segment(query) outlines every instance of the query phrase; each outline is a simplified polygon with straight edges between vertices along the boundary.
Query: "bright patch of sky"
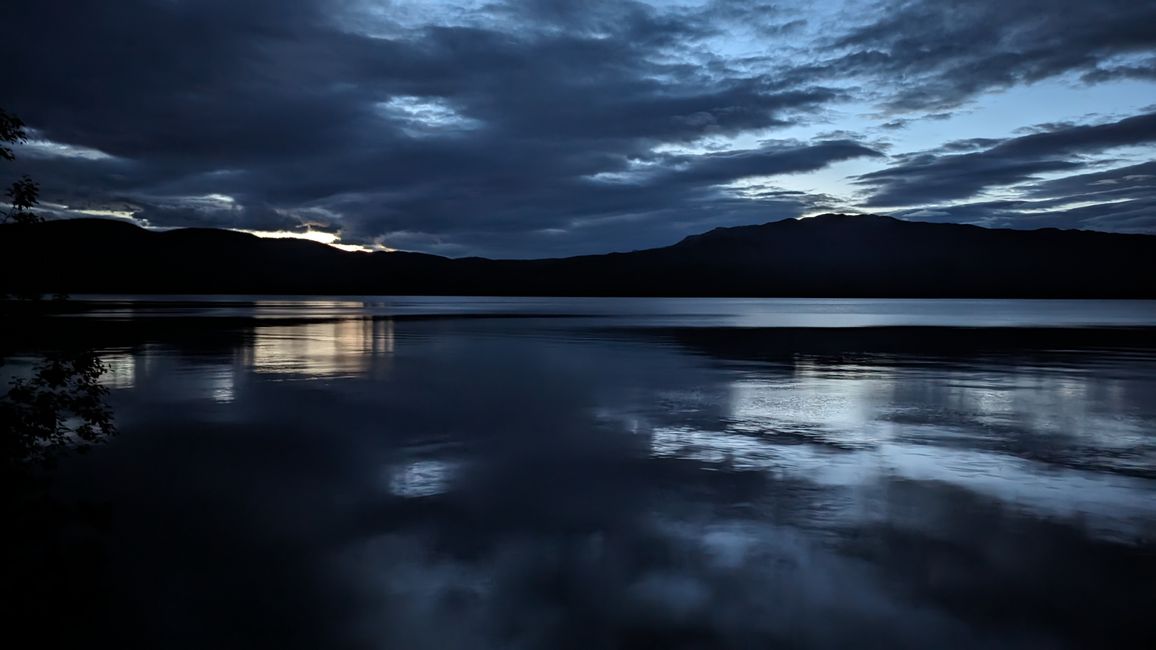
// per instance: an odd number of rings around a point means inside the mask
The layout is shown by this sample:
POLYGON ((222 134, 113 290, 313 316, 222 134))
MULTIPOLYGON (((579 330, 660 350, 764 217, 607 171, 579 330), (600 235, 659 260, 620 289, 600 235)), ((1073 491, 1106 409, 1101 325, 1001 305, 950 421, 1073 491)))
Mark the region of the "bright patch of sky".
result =
POLYGON ((345 251, 358 252, 386 251, 393 250, 383 246, 372 246, 345 244, 340 243, 340 237, 333 233, 314 231, 295 232, 283 231, 265 231, 241 229, 235 229, 239 232, 243 232, 263 238, 276 239, 300 239, 330 245, 345 251))
POLYGON ((447 102, 438 98, 427 98, 411 96, 396 96, 378 105, 379 111, 388 119, 400 124, 403 131, 411 137, 426 137, 438 135, 447 135, 475 129, 480 125, 478 121, 460 114, 447 102))
POLYGON ((20 155, 32 158, 69 158, 89 160, 104 160, 112 158, 109 154, 94 148, 55 142, 37 137, 37 134, 33 133, 31 138, 20 146, 20 155))

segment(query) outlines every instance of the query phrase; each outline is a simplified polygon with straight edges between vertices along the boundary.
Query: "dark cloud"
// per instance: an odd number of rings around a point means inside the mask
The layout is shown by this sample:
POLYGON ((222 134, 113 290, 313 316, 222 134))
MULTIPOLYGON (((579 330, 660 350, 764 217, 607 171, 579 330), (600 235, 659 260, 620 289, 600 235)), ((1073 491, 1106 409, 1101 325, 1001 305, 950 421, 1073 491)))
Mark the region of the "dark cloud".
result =
POLYGON ((1156 194, 1156 161, 1115 168, 1110 170, 1070 176, 1038 183, 1028 189, 1026 195, 1030 197, 1047 197, 1080 195, 1088 199, 1097 196, 1111 199, 1125 197, 1132 193, 1147 193, 1156 194))
POLYGON ((267 231, 281 231, 304 230, 303 221, 290 215, 279 212, 268 206, 257 206, 235 205, 215 203, 210 200, 201 205, 191 205, 187 202, 176 205, 135 204, 135 218, 153 227, 176 227, 196 224, 207 227, 228 228, 240 228, 267 231))
POLYGON ((1156 232, 1156 161, 1031 183, 1021 191, 1022 199, 972 202, 963 204, 901 211, 898 216, 923 220, 973 223, 986 226, 1019 228, 1058 227, 1140 233, 1156 232))
POLYGON ((972 149, 988 142, 971 140, 948 144, 942 151, 900 156, 897 163, 885 169, 857 176, 856 182, 870 187, 875 192, 865 201, 868 206, 908 206, 971 198, 988 188, 1006 186, 1034 179, 1039 174, 1083 169, 1086 165, 1078 156, 1124 146, 1156 142, 1156 112, 1104 124, 1060 127, 1004 140, 984 149, 967 153, 947 153, 952 151, 972 149))
POLYGON ((882 156, 877 152, 850 140, 832 140, 820 142, 810 146, 708 154, 687 161, 688 169, 676 175, 685 178, 691 178, 708 183, 718 183, 751 177, 817 170, 832 162, 859 157, 882 156))
MULTIPOLYGON (((985 90, 1074 70, 1089 80, 1137 76, 1152 35, 1138 26, 1152 9, 1143 3, 981 2, 953 7, 915 1, 873 12, 865 23, 828 25, 786 4, 717 0, 697 6, 654 5, 633 1, 575 3, 546 0, 489 3, 469 8, 424 3, 404 12, 399 5, 355 0, 255 1, 45 0, 6 7, 5 22, 17 26, 0 44, 3 60, 21 62, 0 69, 6 107, 25 117, 44 146, 24 146, 19 165, 42 182, 47 201, 69 208, 134 211, 149 224, 340 230, 342 239, 457 254, 532 256, 624 250, 673 242, 694 230, 795 216, 819 205, 845 209, 823 194, 783 194, 773 179, 740 192, 729 185, 737 180, 799 173, 892 149, 843 129, 788 144, 773 140, 776 130, 830 124, 833 105, 865 100, 924 112, 882 124, 893 134, 914 119, 942 119, 949 108, 985 90)), ((900 158, 897 167, 859 179, 879 189, 869 205, 913 205, 910 201, 969 197, 986 187, 1029 179, 1043 171, 1084 170, 1062 147, 1034 155, 996 140, 970 139, 927 154, 900 158), (968 161, 946 156, 951 148, 977 155, 968 161), (924 177, 918 185, 898 180, 906 172, 924 177)))
POLYGON ((712 186, 749 175, 804 171, 871 150, 820 142, 809 148, 720 157, 655 156, 653 147, 788 125, 838 95, 821 86, 776 87, 759 75, 693 65, 694 43, 719 31, 717 22, 742 11, 733 3, 714 4, 696 15, 660 11, 640 3, 593 3, 578 11, 571 3, 529 2, 485 8, 498 23, 436 24, 401 31, 386 24, 381 38, 345 30, 339 19, 349 3, 315 2, 158 2, 131 0, 123 3, 85 2, 25 3, 10 12, 14 25, 52 25, 50 40, 41 30, 29 29, 0 45, 8 61, 20 53, 29 64, 5 70, 6 87, 20 89, 9 100, 50 141, 92 148, 110 157, 97 160, 47 156, 31 165, 55 198, 104 196, 111 201, 135 206, 150 224, 293 228, 301 211, 322 210, 339 221, 346 239, 452 241, 460 251, 534 255, 545 231, 559 252, 589 252, 635 245, 634 241, 613 241, 599 223, 629 218, 641 232, 636 245, 660 245, 680 236, 679 223, 700 221, 711 206, 718 210, 714 225, 787 216, 802 209, 797 202, 742 205, 712 186), (626 172, 638 161, 671 166, 655 183, 618 188, 589 181, 593 176, 626 172), (206 208, 203 197, 214 194, 234 198, 234 206, 206 208), (508 239, 501 252, 470 243, 508 239))
POLYGON ((1156 58, 1151 56, 1131 64, 1126 63, 1114 65, 1099 66, 1081 76, 1082 80, 1088 83, 1097 83, 1121 79, 1128 79, 1151 80, 1156 79, 1156 58))
POLYGON ((852 75, 879 83, 873 87, 886 104, 897 110, 932 110, 955 107, 981 93, 1074 72, 1083 74, 1086 82, 1122 76, 1151 77, 1151 68, 1130 59, 1149 53, 1156 45, 1156 3, 1131 0, 1103 0, 1089 3, 1082 0, 976 0, 963 3, 945 3, 938 0, 909 0, 900 3, 879 1, 871 18, 830 39, 829 46, 839 54, 825 57, 818 63, 800 68, 796 75, 852 75))
POLYGON ((973 224, 993 228, 1033 229, 1038 228, 1059 228, 1122 232, 1127 233, 1151 233, 1156 230, 1156 201, 1150 196, 1145 199, 1138 199, 1116 204, 1099 203, 1072 207, 1063 207, 1060 201, 1041 204, 1016 200, 981 202, 894 212, 895 216, 909 220, 973 224))

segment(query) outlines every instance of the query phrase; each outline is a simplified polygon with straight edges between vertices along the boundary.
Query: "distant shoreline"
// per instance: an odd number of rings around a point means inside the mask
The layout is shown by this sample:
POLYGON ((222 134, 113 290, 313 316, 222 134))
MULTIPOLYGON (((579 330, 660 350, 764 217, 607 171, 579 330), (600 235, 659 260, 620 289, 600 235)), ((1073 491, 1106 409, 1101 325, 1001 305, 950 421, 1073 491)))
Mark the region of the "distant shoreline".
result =
POLYGON ((0 226, 0 253, 14 268, 29 270, 4 279, 10 290, 46 293, 144 295, 414 296, 650 298, 654 297, 930 299, 1156 299, 1156 236, 1069 230, 1002 230, 955 224, 916 222, 869 215, 825 215, 802 220, 788 219, 760 225, 716 229, 664 248, 554 259, 504 260, 442 257, 418 253, 390 252, 366 253, 343 251, 320 243, 293 239, 266 239, 234 231, 203 229, 149 231, 127 223, 96 219, 61 220, 32 226, 0 226))

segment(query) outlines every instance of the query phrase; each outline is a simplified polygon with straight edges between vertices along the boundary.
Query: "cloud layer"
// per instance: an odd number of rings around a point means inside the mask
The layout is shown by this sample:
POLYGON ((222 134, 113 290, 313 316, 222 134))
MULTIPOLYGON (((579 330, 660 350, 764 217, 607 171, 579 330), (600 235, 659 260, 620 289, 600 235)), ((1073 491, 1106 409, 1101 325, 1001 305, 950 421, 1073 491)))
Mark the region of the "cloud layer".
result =
POLYGON ((35 129, 33 141, 20 150, 20 168, 42 181, 49 215, 121 214, 161 227, 199 225, 269 231, 324 230, 347 241, 449 254, 532 257, 658 246, 712 227, 762 222, 824 209, 899 208, 1017 225, 1017 206, 990 207, 990 190, 1039 181, 1016 201, 1055 201, 1061 190, 1097 203, 1093 219, 1048 207, 1056 223, 1128 230, 1153 228, 1137 210, 1150 200, 1151 179, 1126 180, 1131 190, 1110 196, 1060 184, 1055 174, 1106 174, 1151 160, 1153 114, 1075 119, 1014 138, 996 132, 979 144, 958 140, 900 152, 894 140, 918 122, 964 112, 998 90, 1055 78, 1096 88, 1151 78, 1153 7, 1133 2, 976 2, 954 9, 937 2, 786 4, 722 0, 684 5, 598 1, 579 5, 548 0, 479 4, 312 0, 297 2, 43 0, 5 10, 18 29, 0 44, 4 67, 5 102, 35 129), (834 165, 868 169, 834 186, 808 180, 834 165), (1106 160, 1108 153, 1127 145, 1131 158, 1106 160))

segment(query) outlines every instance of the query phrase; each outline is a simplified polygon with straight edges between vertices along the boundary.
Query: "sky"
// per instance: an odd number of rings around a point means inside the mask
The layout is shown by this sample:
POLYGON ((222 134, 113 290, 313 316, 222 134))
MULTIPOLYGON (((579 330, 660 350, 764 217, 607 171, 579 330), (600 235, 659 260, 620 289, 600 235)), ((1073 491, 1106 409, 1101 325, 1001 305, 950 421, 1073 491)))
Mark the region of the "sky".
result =
POLYGON ((413 250, 443 255, 530 258, 623 251, 666 245, 711 228, 759 223, 835 211, 1012 228, 1053 227, 1156 234, 1156 0, 783 1, 739 0, 512 0, 40 0, 5 6, 6 33, 0 41, 0 104, 30 125, 30 137, 0 174, 30 174, 42 185, 41 215, 125 218, 150 228, 221 227, 274 236, 297 236, 358 248, 413 250))

